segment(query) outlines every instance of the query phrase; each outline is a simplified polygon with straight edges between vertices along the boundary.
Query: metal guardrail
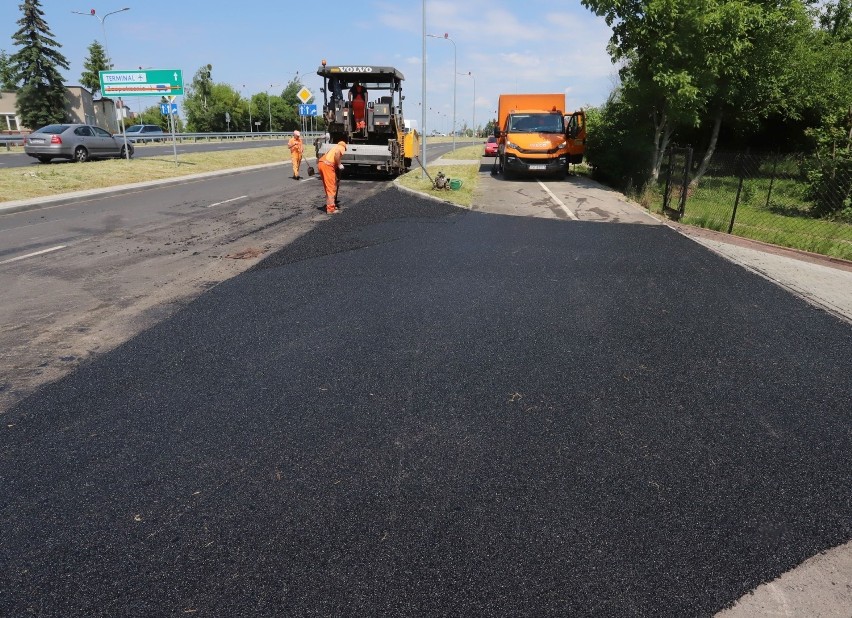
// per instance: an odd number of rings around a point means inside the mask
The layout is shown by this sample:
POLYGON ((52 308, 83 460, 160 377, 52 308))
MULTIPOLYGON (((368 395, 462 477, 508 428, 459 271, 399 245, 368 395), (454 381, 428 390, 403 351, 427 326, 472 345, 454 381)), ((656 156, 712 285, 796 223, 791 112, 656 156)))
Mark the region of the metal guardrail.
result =
MULTIPOLYGON (((293 134, 292 130, 284 132, 230 132, 208 133, 175 133, 175 139, 180 142, 218 141, 239 140, 243 141, 248 140, 264 140, 289 139, 293 134)), ((158 141, 171 141, 171 133, 165 133, 161 135, 149 136, 134 136, 132 139, 137 142, 157 140, 158 141)), ((308 141, 325 134, 322 132, 302 132, 303 141, 308 141)))
POLYGON ((22 146, 26 135, 0 135, 0 144, 5 144, 7 151, 11 150, 11 146, 22 146))
MULTIPOLYGON (((284 132, 233 132, 211 133, 175 133, 175 139, 180 143, 189 142, 193 143, 209 141, 220 141, 237 140, 241 141, 262 140, 274 140, 289 139, 293 134, 292 130, 284 132)), ((172 138, 171 132, 148 136, 138 136, 128 137, 128 141, 135 143, 150 142, 170 142, 172 138)), ((7 152, 13 146, 22 146, 26 135, 0 135, 0 144, 5 144, 7 152)), ((306 143, 311 142, 317 137, 323 136, 324 132, 302 132, 303 139, 306 143)))

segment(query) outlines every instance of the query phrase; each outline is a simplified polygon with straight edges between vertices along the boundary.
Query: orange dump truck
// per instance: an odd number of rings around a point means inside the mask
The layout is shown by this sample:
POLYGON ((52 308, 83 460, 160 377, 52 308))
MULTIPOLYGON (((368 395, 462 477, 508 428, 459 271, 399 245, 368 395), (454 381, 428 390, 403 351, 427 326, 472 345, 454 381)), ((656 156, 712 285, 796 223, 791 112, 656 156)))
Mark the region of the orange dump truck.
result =
POLYGON ((504 94, 499 97, 498 124, 494 134, 498 139, 498 168, 506 178, 519 174, 565 176, 570 163, 581 163, 585 147, 585 115, 582 111, 565 114, 565 94, 504 94))

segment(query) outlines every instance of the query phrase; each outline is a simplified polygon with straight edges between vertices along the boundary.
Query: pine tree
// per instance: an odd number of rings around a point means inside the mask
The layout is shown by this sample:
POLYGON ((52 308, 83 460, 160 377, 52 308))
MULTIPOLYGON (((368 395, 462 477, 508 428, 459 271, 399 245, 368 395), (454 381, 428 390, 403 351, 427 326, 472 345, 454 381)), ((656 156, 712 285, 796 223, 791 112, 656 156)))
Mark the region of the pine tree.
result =
POLYGON ((108 65, 104 47, 99 42, 95 41, 88 47, 89 54, 88 58, 84 61, 84 71, 81 77, 80 84, 94 92, 100 89, 100 83, 99 72, 108 70, 108 65))
POLYGON ((20 85, 17 98, 17 112, 24 126, 35 129, 48 124, 64 121, 65 117, 65 89, 62 76, 58 68, 69 69, 69 61, 57 50, 62 46, 53 39, 53 35, 43 17, 40 0, 24 0, 20 7, 23 17, 17 22, 21 28, 13 34, 12 39, 19 50, 10 57, 14 82, 20 85))
POLYGON ((17 85, 15 81, 10 59, 5 50, 0 50, 0 90, 7 92, 17 92, 17 85))

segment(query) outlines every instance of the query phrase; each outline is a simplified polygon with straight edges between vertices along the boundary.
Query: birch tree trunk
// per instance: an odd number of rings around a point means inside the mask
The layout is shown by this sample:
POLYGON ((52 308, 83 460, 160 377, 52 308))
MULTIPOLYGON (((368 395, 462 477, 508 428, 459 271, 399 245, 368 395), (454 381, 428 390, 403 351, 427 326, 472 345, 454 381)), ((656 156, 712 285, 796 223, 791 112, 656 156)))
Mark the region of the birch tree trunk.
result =
POLYGON ((721 125, 722 117, 722 109, 720 105, 716 111, 714 116, 710 142, 707 150, 695 175, 689 184, 692 186, 696 186, 706 172, 715 150, 721 125))
POLYGON ((657 182, 667 144, 671 134, 669 127, 668 117, 665 111, 659 112, 655 111, 653 116, 654 124, 654 150, 651 163, 651 181, 657 182))

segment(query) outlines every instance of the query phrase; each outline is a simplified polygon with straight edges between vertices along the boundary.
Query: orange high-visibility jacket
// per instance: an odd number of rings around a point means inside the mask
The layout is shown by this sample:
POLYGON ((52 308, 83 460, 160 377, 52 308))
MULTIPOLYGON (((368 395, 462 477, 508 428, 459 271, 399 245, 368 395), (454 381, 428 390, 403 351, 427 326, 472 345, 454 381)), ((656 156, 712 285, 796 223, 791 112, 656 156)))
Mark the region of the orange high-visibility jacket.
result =
POLYGON ((300 156, 304 150, 304 142, 300 139, 293 137, 288 141, 288 147, 290 151, 294 154, 298 153, 300 156))
POLYGON ((333 146, 321 159, 321 162, 328 164, 335 168, 339 165, 343 154, 345 150, 345 146, 341 146, 339 142, 333 146))

